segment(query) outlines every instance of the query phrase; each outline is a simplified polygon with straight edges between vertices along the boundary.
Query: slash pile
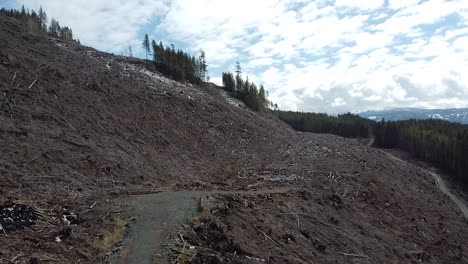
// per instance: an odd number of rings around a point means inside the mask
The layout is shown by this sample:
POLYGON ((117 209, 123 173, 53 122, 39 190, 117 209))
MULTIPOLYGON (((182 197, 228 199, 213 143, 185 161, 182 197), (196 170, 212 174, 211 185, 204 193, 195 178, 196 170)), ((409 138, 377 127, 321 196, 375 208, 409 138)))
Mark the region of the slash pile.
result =
POLYGON ((12 231, 24 229, 25 227, 29 227, 35 224, 38 219, 38 214, 30 205, 17 204, 10 202, 6 202, 2 205, 0 205, 0 227, 1 231, 10 232, 12 231))

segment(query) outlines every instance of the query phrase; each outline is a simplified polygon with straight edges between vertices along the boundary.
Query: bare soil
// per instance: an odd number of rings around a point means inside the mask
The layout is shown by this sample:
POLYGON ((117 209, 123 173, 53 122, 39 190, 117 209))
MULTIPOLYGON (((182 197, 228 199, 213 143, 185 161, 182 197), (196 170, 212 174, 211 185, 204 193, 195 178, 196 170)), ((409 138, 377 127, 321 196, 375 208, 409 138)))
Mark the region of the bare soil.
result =
MULTIPOLYGON (((327 173, 324 169, 316 176, 308 177, 293 185, 302 187, 301 189, 282 194, 227 196, 218 207, 227 209, 228 214, 219 214, 219 210, 207 217, 224 224, 223 232, 235 247, 231 247, 231 251, 208 252, 202 250, 189 252, 201 263, 379 263, 467 263, 467 249, 464 243, 465 230, 467 223, 457 205, 438 189, 431 174, 426 170, 407 163, 402 163, 388 158, 384 153, 367 147, 354 145, 346 139, 308 134, 303 136, 316 142, 320 142, 320 137, 327 140, 321 143, 326 146, 334 140, 341 153, 331 159, 323 158, 311 158, 301 154, 303 161, 299 164, 313 164, 314 168, 329 168, 327 173), (353 145, 347 150, 339 146, 353 145), (352 156, 360 157, 355 161, 352 156), (354 161, 347 164, 348 159, 354 161)), ((193 236, 192 226, 186 230, 187 237, 193 236)), ((307 139, 300 145, 307 148, 307 139)), ((197 241, 196 236, 191 241, 197 241)))
POLYGON ((125 239, 121 242, 121 246, 115 251, 110 260, 111 263, 168 263, 173 252, 174 246, 173 242, 174 238, 179 238, 178 232, 183 224, 193 217, 198 217, 199 212, 209 208, 211 208, 219 195, 240 194, 261 194, 282 193, 292 190, 288 188, 275 188, 253 191, 170 191, 134 196, 128 199, 131 207, 134 208, 135 222, 129 229, 125 239))
POLYGON ((146 62, 105 53, 80 45, 29 33, 17 20, 0 16, 0 204, 7 202, 29 205, 41 216, 35 225, 0 235, 0 263, 100 263, 109 261, 113 251, 124 237, 127 227, 134 225, 136 212, 126 200, 134 195, 164 190, 179 191, 249 191, 273 188, 293 188, 290 192, 269 194, 230 194, 216 200, 218 209, 185 227, 187 239, 193 237, 195 259, 185 261, 208 263, 468 263, 468 250, 465 241, 468 236, 468 224, 459 210, 436 186, 431 175, 414 165, 398 163, 383 154, 356 141, 329 135, 298 133, 269 115, 251 112, 212 84, 198 86, 174 82, 150 70, 146 62), (78 216, 81 221, 70 223, 64 220, 64 212, 78 216))

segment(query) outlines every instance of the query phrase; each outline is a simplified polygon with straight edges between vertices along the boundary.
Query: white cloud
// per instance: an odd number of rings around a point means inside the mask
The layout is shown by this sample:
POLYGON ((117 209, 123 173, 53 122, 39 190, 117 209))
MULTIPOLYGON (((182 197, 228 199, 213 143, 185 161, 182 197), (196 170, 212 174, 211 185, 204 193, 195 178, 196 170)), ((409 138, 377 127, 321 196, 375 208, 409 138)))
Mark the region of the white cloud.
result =
POLYGON ((383 6, 384 2, 383 0, 336 0, 335 5, 335 6, 340 7, 346 7, 357 8, 366 10, 379 8, 379 7, 383 6))
POLYGON ((388 7, 392 9, 399 9, 404 8, 418 4, 421 0, 389 0, 389 2, 388 7))
POLYGON ((332 107, 336 107, 346 105, 346 102, 340 97, 336 98, 335 98, 331 104, 332 107))
POLYGON ((272 65, 280 61, 272 58, 266 57, 265 58, 261 58, 250 60, 246 65, 247 68, 253 68, 261 66, 267 66, 272 65))
MULTIPOLYGON (((32 8, 37 10, 41 4, 48 15, 49 19, 53 17, 57 19, 62 25, 69 25, 73 30, 76 37, 80 39, 83 44, 90 45, 99 49, 115 52, 119 52, 131 43, 140 42, 140 36, 138 30, 147 24, 155 15, 163 13, 167 10, 166 0, 162 1, 143 0, 133 1, 119 1, 99 0, 87 1, 69 0, 65 2, 61 0, 30 0, 24 5, 28 8, 32 8)), ((22 1, 16 0, 19 6, 22 1)))
POLYGON ((416 26, 435 23, 439 21, 443 18, 449 15, 468 8, 468 6, 465 1, 428 0, 418 5, 411 5, 401 10, 381 24, 374 26, 373 29, 382 31, 391 35, 406 34, 411 32, 416 26))

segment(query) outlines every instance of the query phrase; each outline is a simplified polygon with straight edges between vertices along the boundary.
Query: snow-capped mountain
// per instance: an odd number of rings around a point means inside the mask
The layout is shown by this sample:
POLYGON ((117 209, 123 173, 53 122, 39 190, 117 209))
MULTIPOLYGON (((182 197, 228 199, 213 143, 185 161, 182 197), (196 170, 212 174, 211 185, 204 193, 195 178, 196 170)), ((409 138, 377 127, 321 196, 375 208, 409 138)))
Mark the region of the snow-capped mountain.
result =
POLYGON ((362 117, 374 120, 379 121, 383 119, 388 121, 392 121, 414 119, 440 119, 464 124, 468 124, 468 108, 439 109, 430 109, 408 108, 397 108, 388 110, 367 111, 358 114, 362 117))

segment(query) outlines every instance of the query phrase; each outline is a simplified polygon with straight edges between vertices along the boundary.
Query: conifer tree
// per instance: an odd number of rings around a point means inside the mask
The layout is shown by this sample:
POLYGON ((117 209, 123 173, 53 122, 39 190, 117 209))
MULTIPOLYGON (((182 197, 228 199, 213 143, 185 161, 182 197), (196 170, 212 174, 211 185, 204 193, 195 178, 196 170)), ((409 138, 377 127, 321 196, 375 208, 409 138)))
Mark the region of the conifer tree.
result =
POLYGON ((205 52, 201 49, 200 48, 199 63, 199 72, 200 78, 202 81, 206 81, 207 73, 207 66, 205 52))
POLYGON ((267 107, 267 97, 263 84, 261 84, 260 87, 258 97, 259 97, 259 101, 260 109, 263 109, 267 107))
POLYGON ((73 33, 71 28, 67 27, 63 27, 62 29, 58 23, 59 37, 59 38, 65 40, 69 41, 73 40, 73 33))
POLYGON ((38 21, 40 25, 40 29, 44 32, 47 32, 47 15, 45 11, 44 12, 42 7, 43 6, 41 6, 38 13, 38 21))
POLYGON ((236 77, 240 77, 240 76, 242 72, 242 70, 239 62, 237 60, 236 64, 235 69, 236 67, 235 74, 236 72, 236 77))
POLYGON ((157 60, 157 56, 156 58, 157 51, 157 47, 158 47, 155 40, 153 39, 151 43, 152 50, 153 60, 155 63, 157 60))
POLYGON ((62 30, 58 21, 57 21, 53 18, 52 17, 49 27, 49 34, 53 37, 58 38, 62 30))
POLYGON ((241 92, 243 87, 243 81, 241 77, 242 71, 241 67, 239 62, 236 62, 236 72, 235 70, 236 76, 236 90, 239 92, 241 92))
POLYGON ((145 50, 146 60, 148 59, 148 54, 149 54, 151 50, 149 39, 147 34, 145 34, 144 40, 142 45, 145 50))
POLYGON ((268 94, 264 88, 262 84, 259 90, 255 83, 251 82, 247 76, 246 81, 243 80, 241 75, 242 71, 240 65, 240 63, 236 62, 236 74, 230 73, 222 73, 222 80, 225 91, 226 90, 229 92, 233 92, 235 97, 245 103, 245 105, 255 111, 261 112, 265 110, 271 104, 268 100, 268 94))
POLYGON ((73 39, 73 33, 70 27, 61 27, 58 21, 52 18, 49 27, 47 27, 48 22, 46 13, 41 6, 38 12, 32 10, 30 11, 25 9, 23 4, 20 10, 10 10, 0 9, 0 14, 5 14, 12 17, 19 18, 24 25, 23 29, 29 32, 33 33, 37 33, 41 32, 46 33, 53 37, 58 38, 69 41, 73 41, 80 42, 73 39))
POLYGON ((133 52, 131 46, 128 47, 128 52, 130 53, 128 53, 130 58, 133 58, 133 52))

